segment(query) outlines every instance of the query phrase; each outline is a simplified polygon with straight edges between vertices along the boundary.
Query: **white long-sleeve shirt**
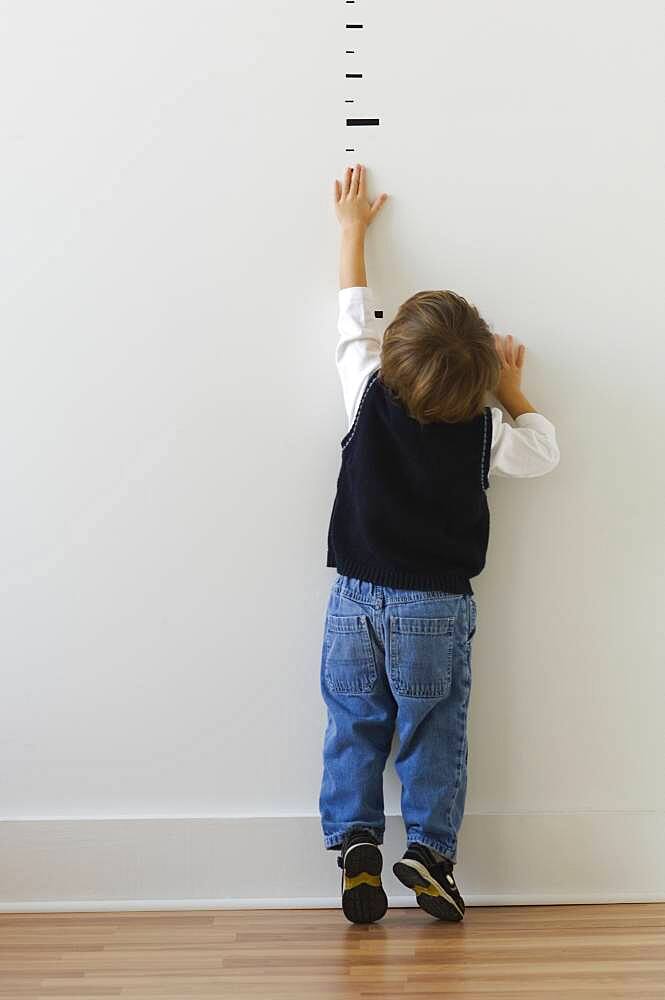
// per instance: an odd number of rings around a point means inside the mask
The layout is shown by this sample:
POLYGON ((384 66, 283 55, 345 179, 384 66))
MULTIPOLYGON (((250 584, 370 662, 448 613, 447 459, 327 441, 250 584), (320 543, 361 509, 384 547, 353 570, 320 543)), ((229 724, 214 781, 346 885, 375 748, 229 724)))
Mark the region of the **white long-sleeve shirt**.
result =
MULTIPOLYGON (((353 423, 364 388, 371 374, 379 367, 382 331, 374 315, 374 298, 371 290, 364 285, 339 289, 338 336, 335 357, 341 382, 349 430, 353 423)), ((500 407, 491 407, 493 426, 489 474, 524 478, 540 476, 555 468, 560 458, 554 425, 542 414, 529 412, 515 418, 515 426, 505 423, 500 407)))

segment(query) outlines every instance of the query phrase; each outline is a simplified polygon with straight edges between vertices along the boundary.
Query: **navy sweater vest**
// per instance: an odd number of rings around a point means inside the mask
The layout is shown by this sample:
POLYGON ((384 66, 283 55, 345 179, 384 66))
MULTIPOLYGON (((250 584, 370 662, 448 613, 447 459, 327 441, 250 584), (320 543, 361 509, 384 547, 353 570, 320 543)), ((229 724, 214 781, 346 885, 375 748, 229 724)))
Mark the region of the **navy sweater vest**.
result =
POLYGON ((470 579, 484 568, 489 535, 489 512, 487 499, 492 423, 490 407, 486 406, 480 415, 468 422, 419 424, 382 383, 379 368, 369 377, 352 426, 341 441, 342 457, 328 533, 327 567, 335 567, 338 573, 399 589, 432 590, 473 594, 470 579))

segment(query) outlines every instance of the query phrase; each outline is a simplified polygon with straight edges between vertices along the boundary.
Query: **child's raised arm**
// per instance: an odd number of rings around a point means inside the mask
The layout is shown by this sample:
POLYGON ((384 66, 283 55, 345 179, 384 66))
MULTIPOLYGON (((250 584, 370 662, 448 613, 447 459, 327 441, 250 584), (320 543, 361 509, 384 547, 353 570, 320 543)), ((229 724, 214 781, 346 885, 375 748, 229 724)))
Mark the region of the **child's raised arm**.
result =
POLYGON ((342 182, 336 179, 334 183, 334 203, 336 214, 341 226, 341 247, 339 280, 341 289, 349 287, 367 286, 364 255, 364 243, 366 230, 388 197, 387 193, 382 193, 372 203, 368 200, 366 192, 366 173, 364 165, 356 164, 355 168, 347 167, 342 182))

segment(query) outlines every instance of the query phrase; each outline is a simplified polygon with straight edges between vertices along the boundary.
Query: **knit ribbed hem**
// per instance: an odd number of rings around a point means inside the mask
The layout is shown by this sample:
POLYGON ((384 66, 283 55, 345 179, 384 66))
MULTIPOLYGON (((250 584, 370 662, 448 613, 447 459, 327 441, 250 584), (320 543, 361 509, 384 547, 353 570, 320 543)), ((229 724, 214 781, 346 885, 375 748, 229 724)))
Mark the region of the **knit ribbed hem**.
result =
POLYGON ((381 568, 373 567, 360 560, 347 560, 336 558, 329 550, 326 565, 336 569, 339 574, 398 589, 442 591, 448 593, 473 595, 473 590, 468 576, 451 571, 434 574, 415 572, 392 568, 381 568))

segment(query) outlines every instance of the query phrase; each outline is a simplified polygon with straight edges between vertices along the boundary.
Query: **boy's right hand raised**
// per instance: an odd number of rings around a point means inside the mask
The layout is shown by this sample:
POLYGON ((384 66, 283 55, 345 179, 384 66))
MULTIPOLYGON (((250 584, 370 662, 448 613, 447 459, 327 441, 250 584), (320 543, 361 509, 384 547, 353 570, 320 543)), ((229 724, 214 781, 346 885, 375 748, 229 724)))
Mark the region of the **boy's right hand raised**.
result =
POLYGON ((364 231, 370 224, 388 197, 387 193, 382 193, 371 202, 367 195, 366 178, 366 169, 364 165, 357 163, 354 168, 347 167, 344 174, 343 183, 335 179, 333 192, 336 215, 342 229, 359 229, 364 231))

